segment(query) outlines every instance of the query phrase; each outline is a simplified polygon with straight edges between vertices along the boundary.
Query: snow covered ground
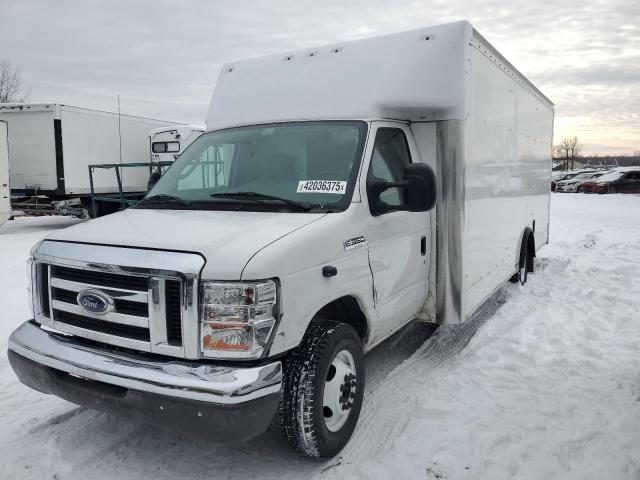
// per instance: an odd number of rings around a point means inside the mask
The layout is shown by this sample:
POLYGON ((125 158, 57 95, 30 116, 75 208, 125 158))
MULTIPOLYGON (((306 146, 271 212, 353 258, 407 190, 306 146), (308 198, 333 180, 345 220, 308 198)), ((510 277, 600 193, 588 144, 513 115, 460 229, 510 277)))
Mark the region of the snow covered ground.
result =
MULTIPOLYGON (((640 196, 599 196, 555 194, 552 201, 551 243, 538 252, 537 271, 525 286, 508 284, 489 300, 471 322, 458 327, 441 327, 433 334, 427 325, 414 325, 368 355, 368 385, 359 425, 351 441, 339 457, 327 462, 309 462, 286 450, 275 427, 249 444, 223 447, 75 406, 54 397, 43 395, 18 384, 3 353, 0 362, 0 478, 68 479, 271 478, 280 480, 306 478, 545 479, 640 479, 640 202, 640 196)), ((27 317, 24 261, 31 245, 50 230, 75 222, 65 218, 19 219, 0 227, 0 348, 4 353, 9 332, 27 317)))

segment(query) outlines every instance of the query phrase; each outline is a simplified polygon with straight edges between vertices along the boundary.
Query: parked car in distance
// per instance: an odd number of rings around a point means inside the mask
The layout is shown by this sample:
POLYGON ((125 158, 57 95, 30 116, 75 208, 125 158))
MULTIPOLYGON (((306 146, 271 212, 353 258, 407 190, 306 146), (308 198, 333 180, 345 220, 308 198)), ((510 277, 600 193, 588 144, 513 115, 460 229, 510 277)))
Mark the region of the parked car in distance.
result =
POLYGON ((576 175, 571 178, 563 180, 556 182, 556 192, 564 192, 573 193, 580 192, 582 183, 585 181, 597 178, 607 173, 606 171, 600 171, 598 172, 587 172, 576 175))
POLYGON ((601 194, 608 193, 640 193, 640 167, 621 167, 610 171, 598 178, 588 180, 582 183, 581 187, 581 191, 585 193, 597 193, 601 194))
POLYGON ((552 175, 551 187, 551 191, 556 191, 558 181, 568 180, 578 175, 585 173, 594 173, 598 171, 595 169, 581 169, 579 170, 565 171, 553 172, 552 175))

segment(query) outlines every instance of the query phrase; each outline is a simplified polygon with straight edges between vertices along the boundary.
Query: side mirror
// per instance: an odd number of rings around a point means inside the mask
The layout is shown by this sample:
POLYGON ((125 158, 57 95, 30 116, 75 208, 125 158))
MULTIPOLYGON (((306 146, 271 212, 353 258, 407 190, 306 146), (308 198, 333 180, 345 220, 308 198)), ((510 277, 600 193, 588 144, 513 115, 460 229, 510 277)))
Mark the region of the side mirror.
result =
POLYGON ((153 188, 160 178, 161 178, 162 174, 160 171, 155 171, 150 174, 148 181, 147 187, 147 191, 149 191, 153 188))
POLYGON ((434 208, 437 198, 437 190, 435 174, 431 168, 425 164, 418 163, 408 165, 405 170, 405 181, 410 182, 407 191, 407 207, 409 211, 415 212, 428 211, 434 208))
POLYGON ((370 209, 372 215, 377 216, 388 212, 397 211, 405 211, 416 212, 429 211, 435 206, 436 200, 436 182, 435 175, 432 169, 426 164, 417 163, 406 165, 404 173, 404 179, 400 182, 389 182, 371 175, 367 179, 367 191, 370 209), (400 188, 404 190, 404 201, 402 205, 390 205, 380 199, 380 195, 390 188, 400 188))

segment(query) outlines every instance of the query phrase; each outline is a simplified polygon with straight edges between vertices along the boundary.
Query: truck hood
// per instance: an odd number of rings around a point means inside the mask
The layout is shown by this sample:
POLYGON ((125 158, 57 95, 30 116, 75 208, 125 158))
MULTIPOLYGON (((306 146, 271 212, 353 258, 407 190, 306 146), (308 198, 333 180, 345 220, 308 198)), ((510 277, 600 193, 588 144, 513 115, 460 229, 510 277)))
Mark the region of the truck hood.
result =
POLYGON ((207 274, 221 280, 239 280, 245 266, 254 254, 269 244, 310 223, 322 218, 325 214, 258 212, 202 211, 138 209, 130 209, 53 232, 46 239, 51 240, 193 252, 202 254, 206 260, 207 274))

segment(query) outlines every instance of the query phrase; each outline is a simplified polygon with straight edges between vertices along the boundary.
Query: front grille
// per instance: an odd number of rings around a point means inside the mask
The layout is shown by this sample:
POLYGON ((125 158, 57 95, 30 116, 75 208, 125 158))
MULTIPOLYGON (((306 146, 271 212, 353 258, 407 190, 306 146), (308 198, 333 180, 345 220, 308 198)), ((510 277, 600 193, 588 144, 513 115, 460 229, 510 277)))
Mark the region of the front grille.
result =
POLYGON ((48 270, 47 265, 43 264, 37 264, 36 273, 36 280, 38 287, 39 294, 40 298, 41 310, 48 313, 50 310, 50 298, 49 287, 48 270))
POLYGON ((54 309, 53 311, 56 321, 60 322, 80 328, 136 340, 149 342, 150 338, 149 329, 114 323, 96 319, 67 312, 54 309))
POLYGON ((165 283, 165 301, 166 323, 168 344, 178 346, 182 345, 182 331, 180 305, 181 305, 180 298, 181 286, 179 281, 173 280, 167 280, 165 283))
POLYGON ((104 287, 118 288, 144 292, 148 291, 148 278, 143 276, 134 276, 86 270, 77 269, 58 266, 52 266, 52 277, 92 285, 98 285, 104 287))
POLYGON ((58 300, 62 301, 66 303, 77 304, 77 299, 76 301, 77 294, 71 291, 55 288, 52 291, 52 295, 54 300, 58 300))
MULTIPOLYGON (((116 299, 114 299, 115 307, 114 312, 123 314, 148 318, 148 304, 145 303, 116 299)), ((52 298, 69 304, 78 305, 77 300, 77 296, 78 292, 57 288, 52 288, 52 298)), ((178 313, 179 311, 179 304, 178 306, 178 313)), ((179 287, 179 281, 178 283, 178 289, 179 287)))
POLYGON ((115 310, 116 312, 134 316, 144 317, 148 317, 148 305, 142 303, 115 299, 115 310))
POLYGON ((89 270, 58 265, 38 264, 36 270, 41 293, 40 308, 44 315, 52 321, 53 327, 62 331, 108 344, 151 352, 156 351, 166 354, 182 356, 182 311, 181 294, 183 286, 180 279, 159 277, 150 274, 145 276, 89 270), (103 311, 93 312, 78 303, 78 294, 87 290, 94 291, 107 302, 103 311), (164 292, 164 297, 159 296, 164 292))

